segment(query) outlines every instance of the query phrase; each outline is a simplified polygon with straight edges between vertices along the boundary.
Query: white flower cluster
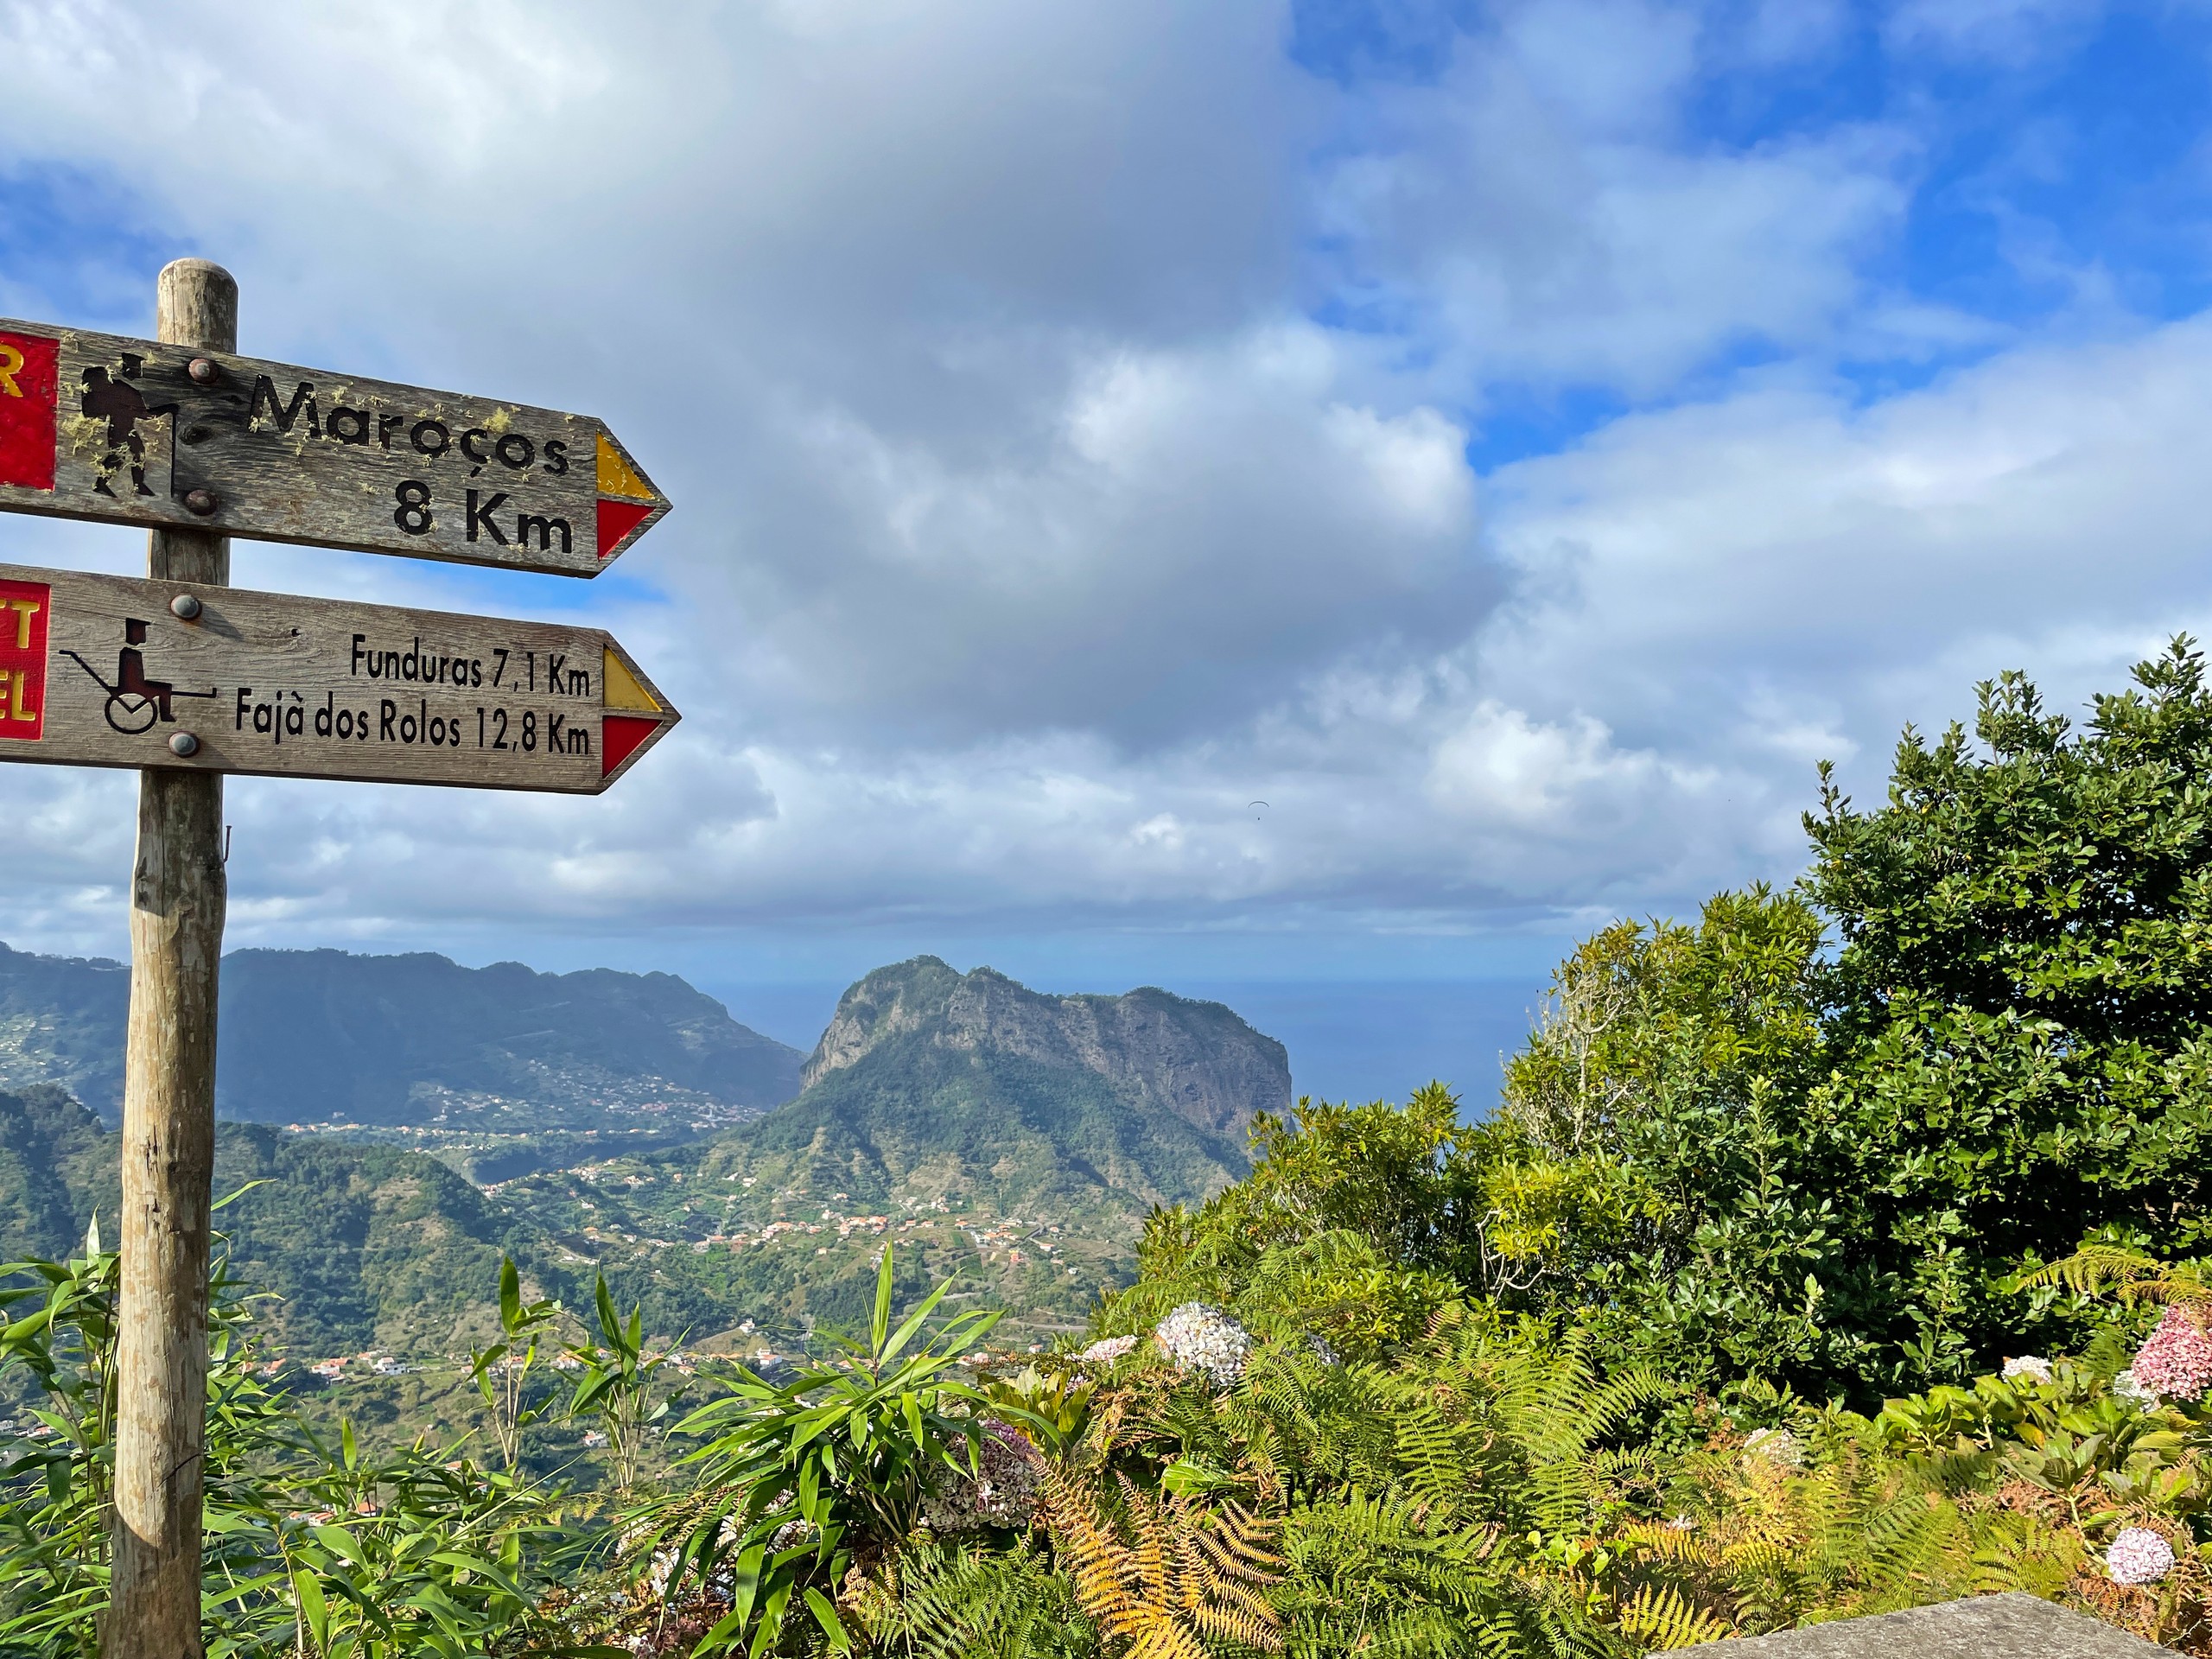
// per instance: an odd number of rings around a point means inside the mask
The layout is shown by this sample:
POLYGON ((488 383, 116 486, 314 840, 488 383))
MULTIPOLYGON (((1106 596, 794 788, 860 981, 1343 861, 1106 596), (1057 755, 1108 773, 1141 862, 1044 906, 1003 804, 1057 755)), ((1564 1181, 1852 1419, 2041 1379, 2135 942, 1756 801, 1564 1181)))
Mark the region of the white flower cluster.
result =
POLYGON ((1034 1449, 1017 1428, 995 1420, 986 1421, 977 1447, 978 1478, 942 1471, 923 1503, 923 1522, 932 1531, 943 1535, 988 1526, 1021 1531, 1032 1525, 1041 1472, 1034 1449))
POLYGON ((2133 1403, 2139 1411, 2152 1412, 2160 1409, 2164 1404, 2160 1395, 2143 1383, 2131 1369, 2116 1373, 2110 1382, 2110 1392, 2114 1397, 2133 1403))
POLYGON ((1111 1364, 1132 1352, 1137 1345, 1140 1338, 1133 1334, 1102 1339, 1090 1344, 1077 1356, 1080 1362, 1101 1365, 1111 1364))
POLYGON ((2107 1573, 2116 1584, 2141 1585, 2158 1582, 2166 1577, 2177 1563, 2176 1554, 2170 1542, 2158 1532, 2145 1528, 2133 1527, 2121 1529, 2107 1549, 2107 1573))
POLYGON ((1204 1373, 1217 1389, 1232 1386, 1243 1373, 1252 1343, 1243 1325, 1217 1308, 1195 1300, 1176 1307, 1159 1324, 1154 1334, 1157 1344, 1183 1373, 1204 1373))
POLYGON ((2007 1358, 2002 1366, 2000 1375, 2003 1380, 2009 1382, 2025 1380, 2041 1383, 2050 1383, 2053 1379, 2052 1367, 2048 1360, 2038 1356, 2023 1356, 2007 1358))
POLYGON ((1308 1338, 1311 1350, 1314 1356, 1323 1365, 1333 1367, 1342 1364, 1340 1357, 1331 1344, 1325 1338, 1317 1335, 1308 1338))
POLYGON ((1804 1459, 1802 1445, 1796 1435, 1785 1428, 1770 1427, 1756 1430, 1747 1437, 1744 1449, 1746 1457, 1756 1457, 1780 1467, 1792 1469, 1802 1468, 1804 1459))
POLYGON ((769 1551, 772 1553, 795 1548, 810 1541, 817 1536, 815 1524, 803 1518, 795 1518, 779 1528, 769 1538, 769 1551))
MULTIPOLYGON (((666 1599, 677 1554, 671 1549, 656 1552, 652 1557, 646 1578, 655 1599, 666 1599)), ((726 1554, 719 1559, 715 1574, 708 1587, 710 1593, 727 1595, 729 1587, 731 1567, 726 1554)), ((717 1549, 721 1552, 733 1551, 740 1537, 734 1521, 725 1516, 719 1529, 717 1549)), ((642 1529, 632 1529, 620 1535, 620 1545, 626 1549, 645 1535, 642 1529)))

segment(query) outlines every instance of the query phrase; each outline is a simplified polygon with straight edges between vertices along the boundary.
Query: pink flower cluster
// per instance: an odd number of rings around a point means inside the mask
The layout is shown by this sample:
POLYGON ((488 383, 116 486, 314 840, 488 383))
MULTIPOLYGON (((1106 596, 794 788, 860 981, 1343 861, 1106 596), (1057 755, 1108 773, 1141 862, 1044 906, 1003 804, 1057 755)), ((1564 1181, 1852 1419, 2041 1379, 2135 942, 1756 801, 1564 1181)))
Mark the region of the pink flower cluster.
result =
POLYGON ((2108 1548, 2107 1560, 2107 1573, 2115 1582, 2125 1585, 2141 1585, 2158 1582, 2166 1577, 2177 1565, 2177 1555, 2169 1541, 2158 1532, 2144 1528, 2133 1527, 2121 1529, 2108 1548))
POLYGON ((925 1497, 923 1520, 931 1531, 942 1535, 989 1526, 1021 1531, 1032 1523, 1041 1472, 1036 1451, 1019 1429, 995 1419, 985 1421, 976 1446, 980 1478, 942 1471, 932 1491, 925 1497))
POLYGON ((2196 1400, 2212 1387, 2212 1339, 2189 1310, 2177 1305, 2167 1308, 2157 1329, 2144 1344, 2131 1367, 2136 1383, 2158 1395, 2173 1399, 2196 1400))

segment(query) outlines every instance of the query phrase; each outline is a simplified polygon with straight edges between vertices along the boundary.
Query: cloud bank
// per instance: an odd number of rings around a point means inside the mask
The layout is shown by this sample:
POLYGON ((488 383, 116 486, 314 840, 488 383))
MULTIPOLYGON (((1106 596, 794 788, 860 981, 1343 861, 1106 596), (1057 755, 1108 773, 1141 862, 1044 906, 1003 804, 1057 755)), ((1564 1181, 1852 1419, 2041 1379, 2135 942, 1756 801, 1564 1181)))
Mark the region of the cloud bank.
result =
MULTIPOLYGON (((2033 214, 2021 150, 1973 149, 1973 99, 1930 99, 1931 78, 1970 76, 2072 119, 2063 59, 2101 12, 1921 0, 1891 9, 1560 0, 1427 10, 1161 1, 824 0, 648 7, 610 29, 603 7, 487 3, 465 10, 19 3, 0 14, 16 94, 0 112, 1 199, 17 223, 0 300, 15 315, 143 328, 155 266, 195 251, 238 273, 248 350, 604 414, 677 504, 668 523, 590 588, 348 556, 240 547, 241 583, 459 608, 604 618, 687 711, 684 727, 608 798, 586 802, 235 780, 234 941, 448 944, 464 935, 558 959, 616 935, 764 938, 845 927, 910 939, 1157 934, 1164 975, 1192 935, 1289 940, 1304 971, 1380 959, 1408 936, 1460 940, 1471 968, 1495 941, 1691 904, 1715 887, 1795 872, 1817 760, 1872 791, 1899 726, 1965 714, 1974 680, 2018 665, 2076 700, 2212 608, 2200 491, 2212 325, 2070 245, 2068 213, 2033 214)), ((130 779, 23 767, 7 773, 19 945, 118 949, 130 779)), ((130 569, 132 538, 18 522, 17 559, 130 569)))

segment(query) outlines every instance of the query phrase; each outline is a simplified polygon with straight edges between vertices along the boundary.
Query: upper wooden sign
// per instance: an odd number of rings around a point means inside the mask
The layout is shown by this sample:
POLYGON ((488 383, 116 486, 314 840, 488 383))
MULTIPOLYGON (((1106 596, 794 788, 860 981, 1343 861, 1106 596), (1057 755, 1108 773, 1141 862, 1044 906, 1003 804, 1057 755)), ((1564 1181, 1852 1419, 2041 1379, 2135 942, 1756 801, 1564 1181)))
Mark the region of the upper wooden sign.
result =
POLYGON ((587 576, 594 575, 667 512, 670 505, 597 419, 133 339, 0 319, 0 509, 130 524, 196 527, 241 537, 587 576))
POLYGON ((676 710, 608 634, 591 626, 512 621, 200 585, 0 565, 0 761, 140 767, 170 766, 227 772, 598 794, 677 721, 676 710))

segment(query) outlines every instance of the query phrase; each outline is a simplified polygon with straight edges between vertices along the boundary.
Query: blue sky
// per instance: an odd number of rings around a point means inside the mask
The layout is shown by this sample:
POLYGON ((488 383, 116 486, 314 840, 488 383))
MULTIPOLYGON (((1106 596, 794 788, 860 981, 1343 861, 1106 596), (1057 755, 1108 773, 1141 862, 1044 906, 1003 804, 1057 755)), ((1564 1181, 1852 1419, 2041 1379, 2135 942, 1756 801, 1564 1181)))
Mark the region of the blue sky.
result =
MULTIPOLYGON (((270 7, 85 0, 0 11, 13 93, 0 118, 0 312, 133 331, 149 327, 153 271, 190 251, 238 274, 248 351, 605 415, 677 505, 614 574, 588 585, 308 550, 240 547, 243 584, 466 609, 604 618, 688 712, 678 734, 599 802, 243 780, 233 785, 232 940, 669 969, 778 1008, 920 950, 1060 988, 1274 984, 1289 1020, 1310 984, 1459 986, 1516 1019, 1566 944, 1618 914, 1681 913, 1719 887, 1796 874, 1819 760, 1872 793, 1898 728, 1967 714, 1974 681, 2018 666, 2071 706, 2212 610, 2204 434, 2212 429, 2212 6, 2055 0, 1300 4, 1280 0, 747 0, 720 4, 270 7)), ((130 819, 127 778, 10 768, 14 945, 119 953, 130 819)), ((16 520, 15 560, 127 570, 142 556, 130 536, 16 520)))

